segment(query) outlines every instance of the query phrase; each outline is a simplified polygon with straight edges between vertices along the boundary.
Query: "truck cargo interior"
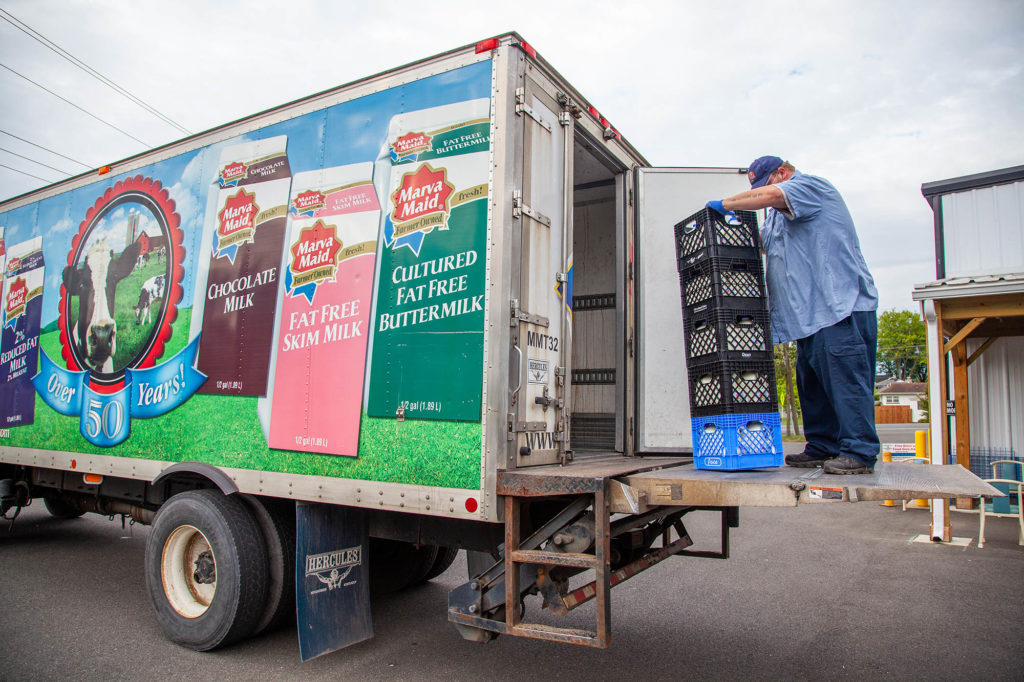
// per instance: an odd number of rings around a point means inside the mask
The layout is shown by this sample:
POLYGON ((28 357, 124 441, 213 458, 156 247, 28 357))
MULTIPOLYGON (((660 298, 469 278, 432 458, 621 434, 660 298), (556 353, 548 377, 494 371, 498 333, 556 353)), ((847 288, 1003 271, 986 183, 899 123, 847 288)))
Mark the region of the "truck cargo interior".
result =
POLYGON ((604 154, 582 134, 577 134, 574 146, 573 173, 573 338, 571 352, 571 447, 578 454, 623 450, 623 399, 621 375, 623 369, 623 251, 620 247, 623 243, 623 202, 624 170, 604 154))

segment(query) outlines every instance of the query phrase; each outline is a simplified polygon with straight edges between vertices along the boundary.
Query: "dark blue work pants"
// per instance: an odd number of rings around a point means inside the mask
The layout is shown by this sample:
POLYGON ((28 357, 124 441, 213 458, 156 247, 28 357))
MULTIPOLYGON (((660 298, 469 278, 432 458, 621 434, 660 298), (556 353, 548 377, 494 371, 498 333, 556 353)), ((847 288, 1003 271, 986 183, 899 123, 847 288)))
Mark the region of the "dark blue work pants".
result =
POLYGON ((847 455, 869 466, 874 466, 880 448, 874 420, 874 386, 877 338, 877 321, 875 311, 859 311, 833 325, 797 341, 797 359, 796 376, 807 444, 805 451, 808 455, 819 457, 847 455))

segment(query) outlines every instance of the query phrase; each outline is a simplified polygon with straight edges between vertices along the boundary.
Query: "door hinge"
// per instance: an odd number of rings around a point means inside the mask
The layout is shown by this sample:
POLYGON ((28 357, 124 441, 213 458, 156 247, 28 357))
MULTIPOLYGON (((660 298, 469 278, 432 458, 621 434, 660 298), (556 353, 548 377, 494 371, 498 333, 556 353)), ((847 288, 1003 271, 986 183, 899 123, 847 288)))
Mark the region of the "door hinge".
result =
POLYGON ((552 132, 552 126, 544 120, 526 104, 526 97, 525 88, 521 87, 516 89, 515 94, 515 98, 516 102, 515 111, 517 115, 525 114, 535 121, 549 132, 552 132))
POLYGON ((520 309, 519 299, 512 299, 510 311, 510 326, 515 326, 520 322, 525 322, 547 328, 549 324, 548 318, 537 315, 533 315, 520 309))
POLYGON ((513 218, 519 218, 524 215, 548 227, 551 227, 551 219, 537 211, 533 210, 524 204, 521 190, 513 190, 513 218))
POLYGON ((560 124, 564 127, 565 126, 569 126, 572 120, 571 113, 564 111, 559 113, 558 119, 560 124))

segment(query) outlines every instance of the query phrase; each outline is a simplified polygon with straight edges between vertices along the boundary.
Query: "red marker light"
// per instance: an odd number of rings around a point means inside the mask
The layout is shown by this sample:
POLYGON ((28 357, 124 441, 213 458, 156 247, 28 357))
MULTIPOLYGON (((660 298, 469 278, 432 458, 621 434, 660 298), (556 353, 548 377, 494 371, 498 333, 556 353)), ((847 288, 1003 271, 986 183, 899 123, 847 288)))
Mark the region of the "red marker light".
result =
POLYGON ((592 106, 588 106, 588 109, 589 113, 596 119, 600 121, 601 117, 599 113, 597 109, 592 106))
POLYGON ((524 41, 520 43, 520 47, 529 55, 534 58, 538 57, 535 49, 529 44, 524 41))
POLYGON ((93 485, 102 483, 103 477, 102 475, 92 473, 84 474, 83 479, 84 483, 93 485))
POLYGON ((105 166, 101 166, 98 170, 98 175, 103 175, 108 173, 111 171, 111 167, 108 165, 103 165, 105 166))
POLYGON ((610 126, 608 120, 603 117, 600 118, 600 123, 603 128, 609 128, 610 126))
POLYGON ((472 513, 476 512, 478 508, 478 501, 474 498, 467 498, 465 502, 465 507, 467 512, 472 513))
POLYGON ((499 44, 499 38, 490 38, 477 43, 475 47, 475 53, 478 54, 490 51, 498 48, 499 44))

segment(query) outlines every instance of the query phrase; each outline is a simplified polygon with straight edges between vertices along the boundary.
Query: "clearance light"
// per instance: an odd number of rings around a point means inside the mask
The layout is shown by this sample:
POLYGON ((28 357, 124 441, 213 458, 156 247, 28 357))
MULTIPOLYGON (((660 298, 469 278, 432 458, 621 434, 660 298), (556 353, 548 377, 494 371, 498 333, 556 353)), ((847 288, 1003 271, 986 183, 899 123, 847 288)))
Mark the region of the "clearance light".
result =
POLYGON ((103 165, 105 166, 101 166, 98 170, 98 175, 103 175, 109 173, 111 170, 111 166, 107 165, 103 165))
POLYGON ((593 107, 588 105, 588 110, 591 115, 597 120, 601 120, 601 116, 596 108, 593 107))
POLYGON ((520 47, 529 55, 534 58, 538 57, 535 49, 529 44, 524 41, 520 43, 520 47))
POLYGON ((85 484, 95 485, 102 483, 103 477, 102 475, 92 473, 88 473, 83 475, 83 480, 85 484))
POLYGON ((465 507, 468 513, 472 513, 476 512, 478 508, 478 501, 474 498, 471 497, 466 499, 465 503, 465 507))
POLYGON ((77 467, 77 461, 74 459, 72 459, 71 462, 71 468, 74 469, 77 467))
POLYGON ((475 47, 475 53, 479 54, 499 48, 499 38, 490 38, 477 43, 475 47))

